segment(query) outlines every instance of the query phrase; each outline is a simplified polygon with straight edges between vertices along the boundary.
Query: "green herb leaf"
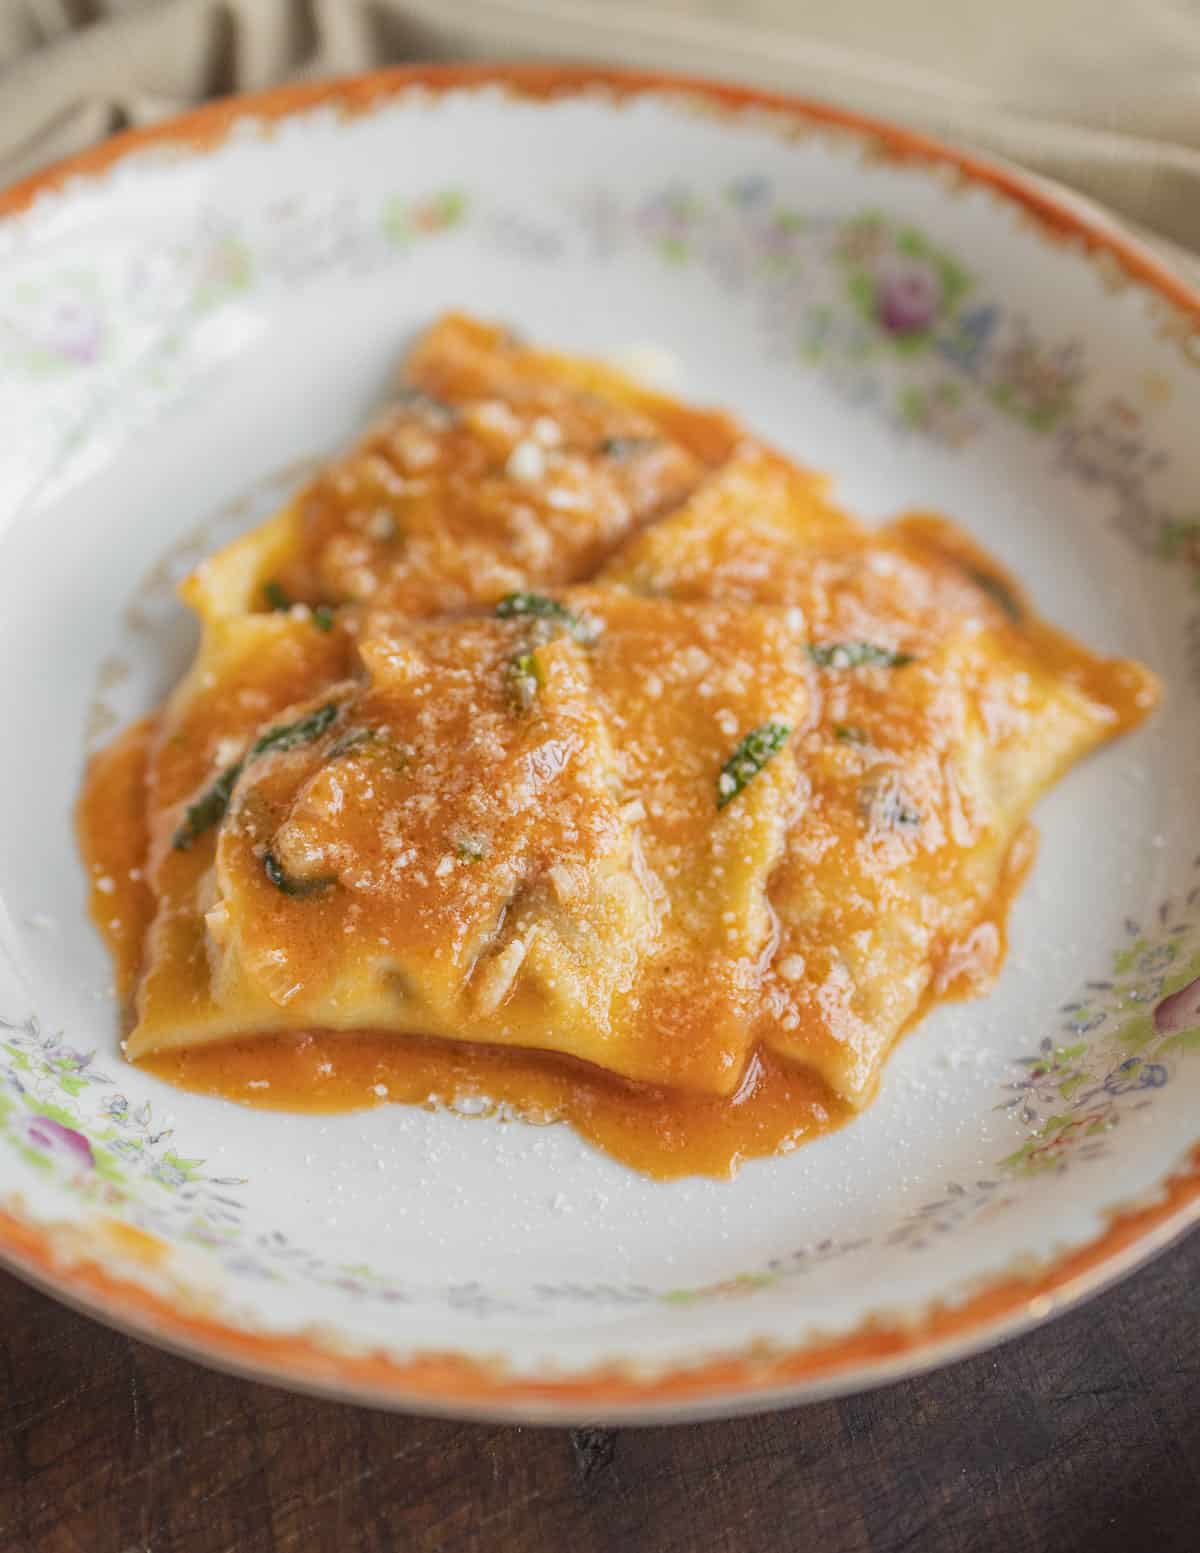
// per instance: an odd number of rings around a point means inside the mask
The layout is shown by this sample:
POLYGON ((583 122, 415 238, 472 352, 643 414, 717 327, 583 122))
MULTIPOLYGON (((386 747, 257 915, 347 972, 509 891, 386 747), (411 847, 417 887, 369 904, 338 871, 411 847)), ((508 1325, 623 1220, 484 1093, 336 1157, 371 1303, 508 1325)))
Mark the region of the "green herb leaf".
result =
POLYGON ((499 619, 532 618, 560 625, 578 642, 584 645, 594 642, 598 633, 595 623, 579 617, 556 600, 545 595, 529 592, 514 592, 502 598, 496 606, 495 613, 499 619))
POLYGON ((640 455, 658 444, 659 439, 646 436, 613 436, 603 439, 599 445, 601 455, 618 461, 622 461, 640 455))
POLYGON ((186 850, 205 831, 220 822, 225 813, 234 788, 246 764, 255 757, 272 750, 287 750, 312 741, 321 735, 337 717, 339 709, 337 703, 329 703, 294 723, 275 727, 258 739, 245 757, 227 768, 199 798, 186 809, 184 819, 172 838, 172 847, 177 850, 186 850))
POLYGON ((172 844, 175 850, 186 850, 198 836, 219 822, 226 811, 230 797, 243 768, 244 761, 240 761, 226 769, 206 791, 193 803, 187 806, 184 820, 174 834, 172 844))
POLYGON ((1024 619, 1024 611, 1010 586, 1000 578, 992 574, 979 570, 972 570, 967 573, 971 581, 997 603, 1013 623, 1020 624, 1024 619))
POLYGON ((333 744, 329 752, 329 759, 333 760, 354 752, 372 743, 376 737, 376 730, 368 727, 358 727, 351 730, 333 744))
POLYGON ((334 612, 328 605, 320 604, 312 609, 312 620, 314 625, 319 631, 327 633, 332 629, 334 622, 334 612))
POLYGON ((820 668, 845 669, 867 665, 887 667, 902 667, 915 661, 912 654, 897 652, 868 642, 852 641, 841 643, 810 644, 808 650, 812 661, 820 668))
POLYGON ((274 579, 270 579, 263 586, 263 594, 269 608, 273 611, 288 611, 291 607, 292 601, 280 583, 274 579))
POLYGON ((464 834, 458 840, 456 846, 456 854, 459 859, 465 862, 476 862, 482 860, 486 854, 487 848, 486 840, 482 837, 474 834, 464 834))
POLYGON ((338 703, 328 703, 293 723, 275 727, 259 738, 251 748, 248 759, 270 751, 289 750, 311 742, 322 735, 335 721, 340 709, 338 703))
POLYGON ((722 809, 737 796, 783 746, 791 731, 790 726, 772 721, 759 726, 743 737, 721 769, 717 783, 717 809, 722 809))
POLYGON ((323 892, 336 883, 336 876, 323 876, 311 879, 298 878, 287 873, 274 854, 268 849, 263 859, 265 873, 270 883, 284 894, 296 898, 302 898, 323 892))
POLYGON ((542 671, 534 651, 527 651, 517 655, 507 664, 506 675, 508 694, 516 710, 524 712, 530 710, 535 702, 543 681, 542 671))
POLYGON ((840 742, 856 745, 864 745, 868 742, 866 733, 857 725, 835 724, 834 729, 835 738, 840 742))

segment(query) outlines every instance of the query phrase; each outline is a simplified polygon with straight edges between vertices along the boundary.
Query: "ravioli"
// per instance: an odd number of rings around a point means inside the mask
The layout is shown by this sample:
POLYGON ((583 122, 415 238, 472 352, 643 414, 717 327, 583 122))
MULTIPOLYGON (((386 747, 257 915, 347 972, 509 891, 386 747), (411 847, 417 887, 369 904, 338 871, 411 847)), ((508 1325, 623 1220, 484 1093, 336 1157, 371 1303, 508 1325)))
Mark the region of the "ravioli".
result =
MULTIPOLYGON (((628 1077, 728 1093, 745 1061, 755 969, 770 938, 765 879, 782 853, 790 760, 781 760, 736 809, 716 806, 720 768, 738 729, 781 714, 801 723, 807 698, 802 644, 783 611, 733 611, 712 605, 649 606, 614 595, 564 595, 559 608, 586 633, 586 645, 537 616, 421 624, 372 616, 359 651, 366 680, 340 683, 270 717, 234 755, 241 763, 211 835, 167 852, 154 881, 171 871, 169 927, 192 947, 192 1017, 183 1019, 175 992, 182 956, 162 930, 155 933, 130 1055, 221 1039, 243 1030, 381 1029, 558 1051, 628 1077), (690 759, 664 776, 653 754, 678 739, 690 759), (704 996, 697 997, 691 972, 699 956, 709 967, 704 996), (713 651, 733 645, 736 657, 717 663, 713 651)), ((177 840, 212 784, 174 821, 177 840)))
POLYGON ((763 968, 774 946, 775 926, 767 895, 767 882, 783 858, 798 778, 794 743, 810 719, 812 706, 801 622, 789 610, 669 603, 590 589, 582 606, 603 625, 592 655, 591 674, 615 746, 622 785, 639 820, 644 864, 663 896, 660 942, 620 1015, 639 1024, 644 1042, 654 1050, 656 1081, 732 1091, 741 1079, 752 1039, 763 968), (765 727, 788 730, 784 743, 733 801, 722 803, 722 770, 742 740, 765 727))
POLYGON ((892 1045, 934 999, 983 989, 1002 963, 1006 906, 1033 854, 1028 816, 1037 798, 1089 750, 1141 721, 1158 697, 1153 675, 1133 662, 1099 659, 1041 622, 1000 566, 945 520, 917 513, 872 530, 837 507, 825 479, 752 438, 732 416, 681 406, 606 366, 535 348, 463 315, 447 315, 410 350, 392 403, 356 447, 329 462, 275 517, 204 563, 181 590, 203 625, 197 661, 150 726, 141 767, 125 744, 92 768, 80 818, 92 878, 127 873, 135 888, 94 895, 124 981, 135 986, 127 1055, 138 1061, 217 1050, 252 1036, 294 1052, 317 1040, 322 1073, 365 1039, 394 1041, 393 1075, 445 1070, 450 1092, 481 1052, 512 1056, 505 1095, 570 1094, 573 1118, 592 1136, 628 1135, 611 1117, 657 1115, 664 1149, 730 1169, 745 1154, 786 1147, 871 1100, 892 1045), (718 1142, 706 1152, 687 1140, 702 1127, 718 1142))
MULTIPOLYGON (((130 1055, 198 1028, 197 1020, 214 1005, 209 950, 201 904, 211 882, 216 827, 222 816, 221 789, 238 762, 245 761, 261 731, 270 729, 288 706, 317 687, 337 683, 349 669, 348 639, 343 630, 320 632, 308 621, 272 614, 206 622, 196 662, 170 698, 155 726, 144 774, 149 853, 142 866, 155 903, 143 951, 136 1003, 138 1022, 130 1055)), ((237 1019, 223 1026, 229 1033, 237 1019)))
POLYGON ((803 792, 768 894, 779 925, 778 946, 762 985, 761 1038, 774 1051, 817 1068, 838 1094, 859 1108, 872 1097, 886 1052, 932 997, 968 968, 982 986, 1000 963, 1000 926, 989 917, 1003 906, 1007 873, 1033 803, 1076 759, 1144 715, 1157 697, 1153 677, 1136 665, 1098 660, 1030 617, 1027 604, 991 559, 941 520, 915 515, 875 532, 829 510, 821 490, 779 468, 775 456, 752 450, 712 477, 677 513, 629 543, 599 580, 659 597, 766 603, 802 611, 819 680, 817 717, 797 747, 803 792))
POLYGON ((226 582, 225 607, 243 610, 270 608, 272 597, 316 605, 368 604, 426 617, 494 600, 522 587, 585 580, 630 533, 683 500, 709 468, 722 463, 743 433, 721 413, 687 410, 639 386, 613 369, 519 346, 504 332, 451 314, 427 333, 410 355, 391 402, 357 445, 322 469, 268 527, 217 556, 209 566, 226 582))

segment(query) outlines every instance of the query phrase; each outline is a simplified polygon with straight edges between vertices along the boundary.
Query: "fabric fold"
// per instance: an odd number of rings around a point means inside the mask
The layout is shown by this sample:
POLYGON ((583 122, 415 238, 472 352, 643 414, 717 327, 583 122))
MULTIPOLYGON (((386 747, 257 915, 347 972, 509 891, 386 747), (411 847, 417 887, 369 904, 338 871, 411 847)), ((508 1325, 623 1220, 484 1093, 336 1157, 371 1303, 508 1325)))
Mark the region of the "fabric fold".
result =
POLYGON ((872 0, 833 9, 811 0, 662 0, 650 5, 591 5, 579 0, 145 0, 100 0, 98 20, 76 27, 69 8, 32 0, 10 0, 0 19, 0 186, 125 127, 150 122, 216 96, 293 79, 349 73, 392 62, 458 58, 584 61, 713 75, 828 100, 998 155, 1078 191, 1165 244, 1164 255, 1178 263, 1178 247, 1200 252, 1200 13, 1176 0, 1146 0, 1116 10, 1101 0, 1064 0, 1052 8, 1017 0, 1000 16, 941 0, 920 9, 872 0))

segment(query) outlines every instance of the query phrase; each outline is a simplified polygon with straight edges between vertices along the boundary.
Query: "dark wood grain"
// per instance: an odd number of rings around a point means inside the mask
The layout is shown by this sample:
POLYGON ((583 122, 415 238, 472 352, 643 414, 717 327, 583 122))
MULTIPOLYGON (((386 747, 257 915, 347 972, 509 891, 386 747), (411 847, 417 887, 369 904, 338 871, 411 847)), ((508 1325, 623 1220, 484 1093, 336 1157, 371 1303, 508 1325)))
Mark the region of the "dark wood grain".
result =
POLYGON ((0 1275, 0 1550, 8 1553, 591 1553, 1042 1553, 1194 1553, 1200 1545, 1200 1238, 1198 1234, 1117 1289, 1035 1334, 941 1372, 855 1398, 726 1423, 641 1430, 534 1430, 425 1421, 315 1401, 214 1374, 113 1333, 0 1275))

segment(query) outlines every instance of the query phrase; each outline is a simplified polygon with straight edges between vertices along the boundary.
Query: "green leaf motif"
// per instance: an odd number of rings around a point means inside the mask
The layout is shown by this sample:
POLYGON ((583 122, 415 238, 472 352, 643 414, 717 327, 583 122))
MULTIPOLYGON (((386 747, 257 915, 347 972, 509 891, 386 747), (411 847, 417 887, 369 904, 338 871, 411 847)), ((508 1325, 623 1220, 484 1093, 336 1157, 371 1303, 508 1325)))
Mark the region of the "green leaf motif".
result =
POLYGON ((465 193, 457 188, 437 192, 426 198, 416 200, 400 195, 391 196, 383 205, 380 220, 384 235, 395 245, 405 247, 422 237, 435 235, 459 225, 467 213, 468 201, 465 193))

